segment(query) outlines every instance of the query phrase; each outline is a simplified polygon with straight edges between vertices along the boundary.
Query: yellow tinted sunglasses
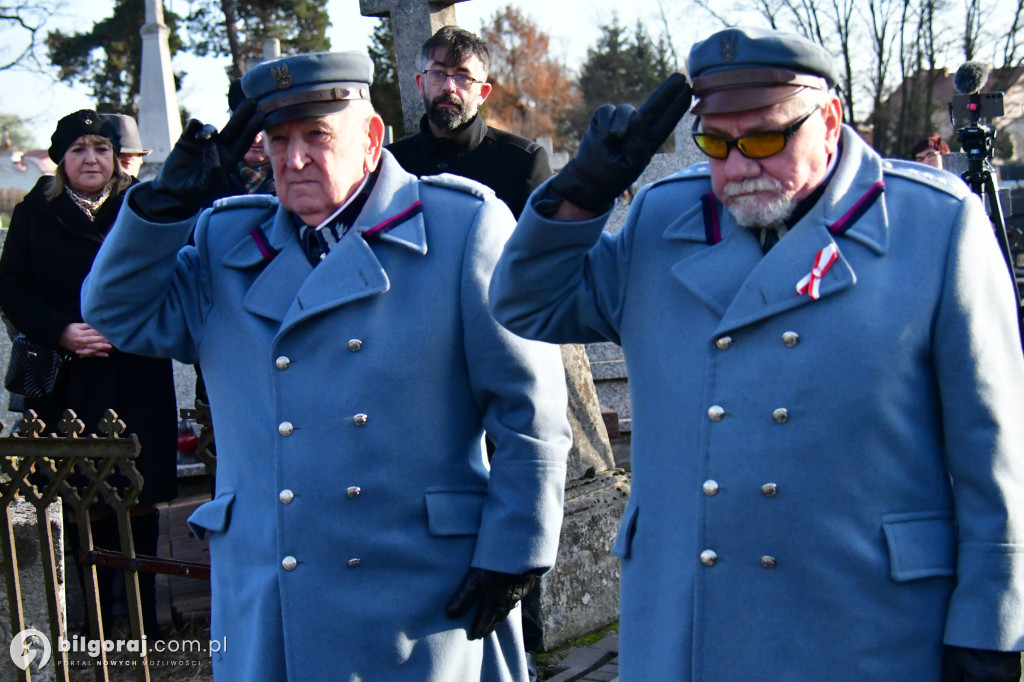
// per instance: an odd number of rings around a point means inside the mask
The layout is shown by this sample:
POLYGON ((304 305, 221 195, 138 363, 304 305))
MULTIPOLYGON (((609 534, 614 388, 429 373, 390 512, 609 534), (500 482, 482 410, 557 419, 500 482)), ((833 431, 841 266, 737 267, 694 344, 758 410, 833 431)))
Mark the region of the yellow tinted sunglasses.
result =
POLYGON ((692 133, 693 140, 701 151, 711 158, 723 160, 728 157, 731 148, 735 146, 743 156, 752 159, 763 159, 779 153, 784 149, 789 140, 809 117, 819 109, 814 108, 781 130, 756 132, 732 138, 697 131, 700 121, 699 117, 694 121, 692 133))

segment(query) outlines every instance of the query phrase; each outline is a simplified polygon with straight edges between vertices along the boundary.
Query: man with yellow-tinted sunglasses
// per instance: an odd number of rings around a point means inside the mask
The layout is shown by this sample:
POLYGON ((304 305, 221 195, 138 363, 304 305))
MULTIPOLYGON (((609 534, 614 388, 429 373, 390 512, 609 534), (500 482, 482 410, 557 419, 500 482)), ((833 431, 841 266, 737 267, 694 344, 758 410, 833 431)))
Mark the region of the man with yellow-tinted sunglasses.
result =
POLYGON ((491 280, 491 308, 499 322, 524 337, 561 342, 614 341, 624 347, 632 399, 632 492, 613 551, 621 559, 620 678, 624 682, 789 680, 798 682, 886 680, 933 682, 1017 682, 1024 632, 1024 365, 1010 280, 981 203, 957 177, 911 162, 883 160, 842 122, 835 65, 825 49, 801 37, 762 29, 726 29, 691 47, 688 65, 693 87, 681 74, 669 78, 642 107, 605 105, 596 112, 575 159, 533 194, 491 280), (616 197, 636 179, 692 102, 696 98, 693 140, 709 159, 641 189, 619 234, 602 232, 616 197))

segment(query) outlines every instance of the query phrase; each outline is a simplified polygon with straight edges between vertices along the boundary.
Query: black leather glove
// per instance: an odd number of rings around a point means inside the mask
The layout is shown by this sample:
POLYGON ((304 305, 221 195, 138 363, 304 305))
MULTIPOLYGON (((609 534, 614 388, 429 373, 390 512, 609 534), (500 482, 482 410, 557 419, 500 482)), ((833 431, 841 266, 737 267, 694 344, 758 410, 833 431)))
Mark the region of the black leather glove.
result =
POLYGON ((259 112, 256 101, 247 98, 236 110, 221 132, 195 119, 190 120, 154 180, 140 185, 131 195, 131 208, 142 218, 154 223, 172 223, 187 219, 213 203, 216 199, 226 195, 228 177, 249 148, 263 124, 263 114, 259 112))
POLYGON ((1019 682, 1021 678, 1021 654, 1017 652, 1006 652, 965 648, 954 646, 945 646, 944 650, 941 682, 1019 682))
POLYGON ((476 605, 476 612, 467 636, 471 639, 479 639, 487 636, 504 620, 516 605, 534 586, 537 577, 530 575, 516 575, 476 568, 471 568, 462 584, 451 599, 446 609, 447 615, 451 618, 460 618, 476 605))
POLYGON ((628 104, 616 105, 606 104, 597 109, 583 137, 577 155, 551 180, 551 189, 563 199, 584 209, 598 213, 606 212, 618 197, 638 179, 655 152, 672 132, 691 104, 693 90, 683 74, 674 74, 665 80, 638 110, 628 104))

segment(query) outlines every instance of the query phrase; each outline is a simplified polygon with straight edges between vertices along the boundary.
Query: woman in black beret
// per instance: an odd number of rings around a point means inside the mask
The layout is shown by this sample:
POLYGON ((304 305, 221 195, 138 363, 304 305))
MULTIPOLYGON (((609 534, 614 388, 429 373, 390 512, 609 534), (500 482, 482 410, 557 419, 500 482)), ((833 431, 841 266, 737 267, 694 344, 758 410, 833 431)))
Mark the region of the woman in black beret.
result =
MULTIPOLYGON (((52 136, 49 157, 58 164, 54 176, 43 176, 14 210, 0 261, 0 307, 15 328, 38 344, 66 351, 72 356, 52 397, 24 401, 46 424, 46 432, 56 432, 64 410, 73 408, 89 432, 95 432, 105 410, 114 409, 143 447, 136 463, 144 479, 140 503, 133 518, 134 543, 137 554, 156 555, 158 526, 155 504, 176 497, 176 402, 170 361, 120 352, 82 320, 79 292, 98 250, 115 221, 127 189, 135 182, 118 165, 119 135, 113 123, 93 110, 80 110, 60 119, 52 136)), ((145 628, 151 641, 158 637, 153 574, 139 573, 145 628)), ((93 521, 94 541, 99 548, 118 549, 115 519, 100 508, 93 521)), ((124 592, 111 590, 115 570, 101 569, 101 598, 105 623, 111 626, 112 608, 124 592)), ((77 543, 77 533, 71 531, 69 541, 77 543)))

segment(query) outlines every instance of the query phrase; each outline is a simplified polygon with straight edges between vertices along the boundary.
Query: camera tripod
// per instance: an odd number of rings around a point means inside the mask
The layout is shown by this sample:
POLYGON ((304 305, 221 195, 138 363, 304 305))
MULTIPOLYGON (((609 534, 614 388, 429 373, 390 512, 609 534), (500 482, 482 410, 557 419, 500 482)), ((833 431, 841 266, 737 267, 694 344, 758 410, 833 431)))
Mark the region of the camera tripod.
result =
POLYGON ((987 207, 996 238, 1007 266, 1014 289, 1014 297, 1017 307, 1018 328, 1024 345, 1024 309, 1022 305, 1020 287, 1018 283, 1004 217, 990 161, 992 151, 994 132, 988 126, 973 124, 957 129, 957 135, 962 149, 967 153, 968 169, 961 174, 962 179, 987 207))

